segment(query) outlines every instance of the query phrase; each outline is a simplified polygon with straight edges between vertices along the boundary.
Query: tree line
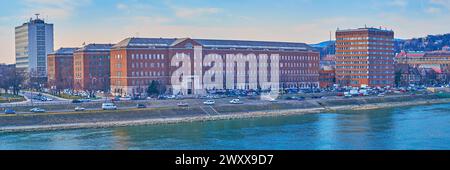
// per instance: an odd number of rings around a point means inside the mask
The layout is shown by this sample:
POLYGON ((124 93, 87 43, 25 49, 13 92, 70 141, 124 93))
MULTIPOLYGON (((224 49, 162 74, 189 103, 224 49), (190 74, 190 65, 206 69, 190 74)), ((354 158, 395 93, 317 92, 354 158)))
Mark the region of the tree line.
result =
MULTIPOLYGON (((22 85, 26 80, 26 76, 27 78, 25 71, 16 68, 15 65, 0 65, 0 88, 4 93, 9 94, 18 95, 22 86, 22 85)), ((1 96, 1 92, 0 90, 0 94, 1 96)))

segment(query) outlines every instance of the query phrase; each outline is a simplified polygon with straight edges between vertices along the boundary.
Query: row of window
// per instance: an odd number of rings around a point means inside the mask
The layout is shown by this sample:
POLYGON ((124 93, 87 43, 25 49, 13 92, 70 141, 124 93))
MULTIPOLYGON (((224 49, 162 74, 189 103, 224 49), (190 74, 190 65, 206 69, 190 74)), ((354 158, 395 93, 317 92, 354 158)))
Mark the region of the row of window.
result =
POLYGON ((379 47, 375 47, 369 46, 370 47, 364 46, 366 47, 340 47, 335 49, 340 50, 394 50, 394 48, 379 47))
POLYGON ((316 67, 320 65, 317 63, 280 63, 280 68, 289 67, 316 67))
POLYGON ((337 69, 368 69, 368 68, 367 64, 366 66, 336 66, 337 69))
MULTIPOLYGON (((156 72, 150 71, 151 72, 146 72, 140 71, 142 72, 132 72, 132 77, 140 77, 155 76, 164 76, 165 74, 165 73, 161 71, 160 73, 160 71, 156 72)), ((121 74, 123 73, 119 72, 116 74, 120 77, 123 75, 121 74)))
MULTIPOLYGON (((151 68, 158 67, 156 68, 163 67, 165 66, 164 63, 150 63, 144 62, 146 63, 141 62, 139 63, 132 63, 132 68, 151 68)), ((117 65, 117 68, 121 68, 121 64, 119 62, 117 65)))
POLYGON ((386 41, 393 42, 394 40, 393 38, 389 38, 375 37, 369 37, 365 36, 363 37, 346 37, 336 38, 336 40, 371 40, 382 41, 386 41))
POLYGON ((368 62, 366 61, 336 61, 336 64, 368 64, 368 62))
POLYGON ((384 56, 338 56, 337 55, 336 60, 356 60, 354 59, 363 60, 373 59, 376 60, 392 60, 393 58, 394 57, 384 56))
POLYGON ((299 74, 297 75, 304 74, 318 74, 318 71, 314 70, 281 70, 280 73, 283 74, 299 74))
POLYGON ((317 56, 281 56, 281 60, 286 60, 290 61, 295 60, 306 60, 308 61, 319 60, 319 57, 317 56))
POLYGON ((336 45, 376 45, 387 46, 391 46, 395 44, 391 42, 381 42, 365 41, 360 42, 362 41, 358 42, 336 42, 336 45))
POLYGON ((352 52, 336 52, 336 55, 354 55, 361 54, 376 55, 393 55, 391 56, 395 55, 394 53, 390 52, 377 52, 369 51, 371 52, 367 51, 354 51, 352 52))
POLYGON ((140 60, 144 59, 148 60, 149 59, 156 59, 160 60, 159 59, 163 60, 165 57, 165 55, 163 54, 131 54, 131 58, 134 59, 142 59, 140 60))

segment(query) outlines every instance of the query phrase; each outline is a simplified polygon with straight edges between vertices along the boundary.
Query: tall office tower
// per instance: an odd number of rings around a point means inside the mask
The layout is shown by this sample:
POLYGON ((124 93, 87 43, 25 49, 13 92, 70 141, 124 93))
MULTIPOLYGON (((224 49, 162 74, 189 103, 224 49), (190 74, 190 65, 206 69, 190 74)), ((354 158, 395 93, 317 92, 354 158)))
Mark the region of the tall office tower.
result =
POLYGON ((37 13, 35 19, 30 18, 30 21, 22 25, 15 28, 15 37, 16 59, 16 67, 23 70, 27 71, 32 78, 45 79, 47 76, 47 55, 52 52, 54 47, 53 30, 53 24, 45 23, 43 19, 40 19, 37 13))
POLYGON ((342 86, 362 87, 360 86, 380 87, 393 86, 395 78, 394 69, 394 32, 390 30, 385 30, 373 28, 358 28, 360 29, 337 30, 336 35, 336 82, 342 86))

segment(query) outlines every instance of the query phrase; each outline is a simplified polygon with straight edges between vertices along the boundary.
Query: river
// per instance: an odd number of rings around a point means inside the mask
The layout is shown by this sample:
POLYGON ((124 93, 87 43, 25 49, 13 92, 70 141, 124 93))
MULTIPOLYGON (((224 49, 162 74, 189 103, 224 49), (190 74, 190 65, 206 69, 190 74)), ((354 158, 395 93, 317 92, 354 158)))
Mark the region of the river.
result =
POLYGON ((386 149, 401 150, 408 149, 419 150, 423 149, 444 150, 450 149, 450 104, 432 105, 408 107, 340 113, 327 113, 251 119, 229 120, 159 125, 112 128, 102 129, 87 129, 39 132, 9 133, 0 133, 0 150, 7 150, 96 150, 121 150, 125 149, 134 150, 174 149, 227 150, 233 149, 267 150, 343 150, 371 150, 386 149))

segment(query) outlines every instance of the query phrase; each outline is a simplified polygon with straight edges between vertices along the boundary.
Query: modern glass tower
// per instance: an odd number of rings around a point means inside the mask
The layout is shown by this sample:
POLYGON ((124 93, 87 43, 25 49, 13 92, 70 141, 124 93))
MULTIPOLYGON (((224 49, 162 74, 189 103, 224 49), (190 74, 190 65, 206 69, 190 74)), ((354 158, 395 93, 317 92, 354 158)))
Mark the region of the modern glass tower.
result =
POLYGON ((53 32, 53 24, 49 24, 44 22, 44 20, 40 19, 38 14, 36 14, 36 19, 30 18, 30 21, 22 25, 15 28, 15 38, 16 60, 16 66, 17 68, 26 70, 30 75, 31 77, 42 78, 47 77, 47 54, 53 52, 54 45, 53 32))

